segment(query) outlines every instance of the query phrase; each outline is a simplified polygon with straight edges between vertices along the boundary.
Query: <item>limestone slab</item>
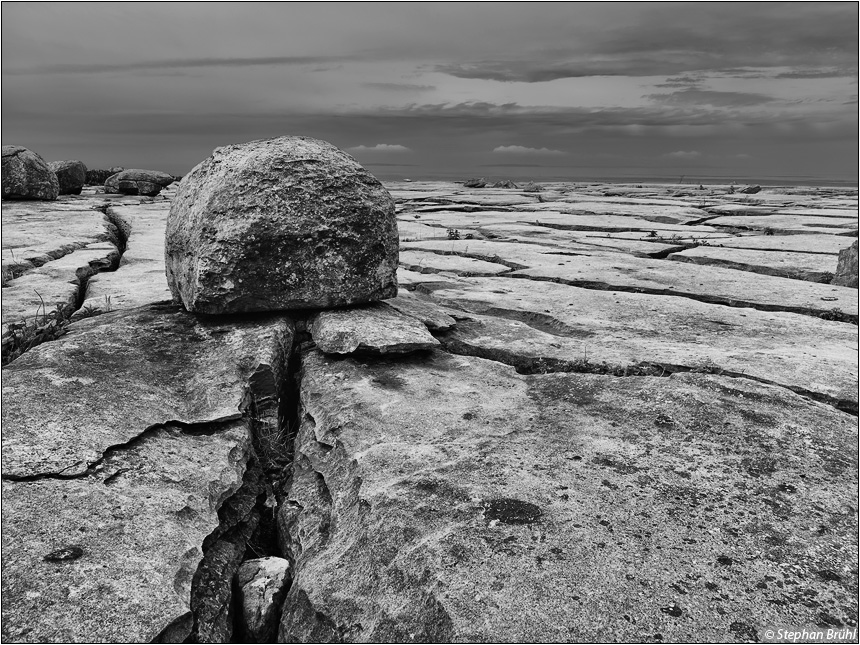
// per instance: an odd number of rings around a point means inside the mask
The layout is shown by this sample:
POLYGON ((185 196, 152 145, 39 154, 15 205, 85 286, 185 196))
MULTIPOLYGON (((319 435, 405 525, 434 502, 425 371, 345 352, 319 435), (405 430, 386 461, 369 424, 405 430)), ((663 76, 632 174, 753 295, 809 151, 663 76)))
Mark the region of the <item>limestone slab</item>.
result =
POLYGON ((400 253, 400 266, 416 273, 425 273, 448 272, 459 275, 493 275, 507 272, 511 269, 507 265, 471 257, 453 254, 449 255, 422 250, 413 250, 408 245, 413 243, 403 243, 408 248, 400 253))
MULTIPOLYGON (((209 434, 186 434, 173 425, 153 431, 131 446, 111 453, 92 476, 75 479, 42 479, 26 482, 3 481, 4 521, 2 540, 2 601, 4 642, 153 642, 170 624, 190 619, 189 606, 192 578, 202 556, 203 540, 219 525, 218 508, 240 485, 250 450, 250 437, 244 421, 234 421, 209 434)), ((4 422, 4 436, 13 429, 4 422)), ((10 405, 4 392, 4 411, 10 405)), ((111 421, 118 423, 122 410, 111 421)))
POLYGON ((852 573, 856 557, 856 459, 853 418, 775 387, 715 375, 681 374, 666 378, 624 378, 579 374, 520 375, 499 363, 438 353, 408 361, 332 360, 314 352, 304 359, 301 396, 304 418, 299 434, 293 485, 281 514, 282 543, 297 560, 279 635, 280 642, 334 641, 521 642, 632 640, 659 633, 666 642, 734 640, 737 628, 756 634, 775 624, 813 624, 822 611, 843 623, 857 612, 852 573), (801 603, 807 591, 817 599, 814 607, 801 603))
POLYGON ((615 288, 631 291, 638 289, 660 294, 683 296, 708 302, 751 306, 768 309, 823 314, 837 308, 850 316, 857 317, 858 305, 855 292, 845 287, 814 283, 711 266, 706 266, 663 260, 650 260, 617 254, 611 255, 570 256, 562 266, 547 265, 516 271, 511 275, 540 280, 553 280, 576 286, 595 286, 599 288, 615 288))
POLYGON ((432 300, 448 307, 464 310, 454 330, 441 338, 445 345, 456 343, 471 354, 527 366, 544 357, 556 363, 559 369, 587 369, 604 364, 621 369, 646 364, 661 365, 671 371, 688 369, 739 374, 820 396, 851 409, 857 405, 856 385, 858 374, 856 326, 797 314, 728 307, 668 296, 592 290, 547 282, 526 282, 494 278, 472 278, 449 286, 439 285, 432 291, 432 300))
POLYGON ((125 251, 116 271, 93 276, 88 284, 87 297, 82 306, 98 308, 103 311, 130 308, 171 300, 172 296, 166 278, 164 264, 164 238, 169 202, 144 205, 110 207, 111 216, 125 223, 127 234, 125 251))
POLYGON ((764 250, 729 248, 721 248, 717 246, 701 246, 669 254, 668 259, 724 267, 789 278, 817 282, 830 279, 834 271, 833 257, 829 255, 784 251, 776 253, 772 251, 764 250))
POLYGON ((46 474, 77 475, 85 472, 102 457, 108 448, 128 442, 155 425, 170 423, 200 424, 238 419, 247 405, 247 383, 251 374, 277 371, 292 335, 289 321, 279 316, 238 320, 197 318, 173 304, 113 312, 71 324, 68 335, 30 350, 4 369, 2 420, 2 467, 5 476, 25 477, 46 474))
POLYGON ((346 309, 328 310, 316 313, 309 321, 309 330, 317 346, 322 351, 328 354, 349 354, 357 351, 381 354, 402 354, 431 349, 438 346, 438 341, 430 334, 425 326, 420 320, 404 314, 384 303, 375 303, 367 306, 346 309))

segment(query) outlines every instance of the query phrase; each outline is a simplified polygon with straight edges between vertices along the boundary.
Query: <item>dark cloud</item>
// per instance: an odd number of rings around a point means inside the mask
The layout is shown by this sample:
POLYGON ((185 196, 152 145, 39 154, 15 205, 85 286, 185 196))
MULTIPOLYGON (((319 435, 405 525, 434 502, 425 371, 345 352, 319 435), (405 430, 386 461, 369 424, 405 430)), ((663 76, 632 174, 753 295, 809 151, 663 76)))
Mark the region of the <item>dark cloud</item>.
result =
POLYGON ((437 89, 432 85, 427 85, 404 83, 382 82, 366 82, 361 85, 368 88, 389 91, 427 91, 437 89))
POLYGON ((123 72, 143 70, 172 70, 186 68, 239 67, 299 65, 341 62, 354 59, 354 57, 302 56, 280 56, 278 57, 174 59, 113 64, 109 63, 87 64, 57 64, 7 70, 3 72, 4 76, 13 76, 37 74, 55 74, 123 72))
POLYGON ((694 88, 690 88, 666 94, 654 94, 646 95, 649 99, 669 105, 686 106, 700 106, 704 105, 716 107, 724 107, 728 108, 756 106, 774 102, 774 98, 763 94, 755 93, 705 90, 694 88))

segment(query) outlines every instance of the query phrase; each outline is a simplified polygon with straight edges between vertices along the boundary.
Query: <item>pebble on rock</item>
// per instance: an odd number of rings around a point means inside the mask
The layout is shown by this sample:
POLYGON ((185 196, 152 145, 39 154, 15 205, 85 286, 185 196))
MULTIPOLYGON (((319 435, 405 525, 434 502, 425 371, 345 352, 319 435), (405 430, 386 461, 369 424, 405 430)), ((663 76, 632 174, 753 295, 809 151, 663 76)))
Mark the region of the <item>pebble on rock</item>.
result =
POLYGON ((334 307, 378 301, 397 296, 398 236, 394 201, 382 184, 351 157, 329 143, 306 137, 287 136, 219 148, 182 179, 168 217, 165 254, 167 279, 174 297, 190 311, 213 314, 334 307))

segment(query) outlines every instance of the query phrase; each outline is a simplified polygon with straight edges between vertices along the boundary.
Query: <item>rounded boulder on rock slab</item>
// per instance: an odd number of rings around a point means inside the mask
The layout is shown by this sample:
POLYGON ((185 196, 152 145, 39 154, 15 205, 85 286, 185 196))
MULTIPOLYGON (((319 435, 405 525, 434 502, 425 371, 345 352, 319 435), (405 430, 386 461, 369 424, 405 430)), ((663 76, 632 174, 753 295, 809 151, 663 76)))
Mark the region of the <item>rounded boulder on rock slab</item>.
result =
POLYGON ((329 143, 307 137, 287 136, 219 148, 183 178, 173 201, 167 221, 165 258, 167 279, 175 300, 181 301, 188 310, 209 314, 336 307, 387 299, 397 295, 398 235, 394 201, 382 184, 350 156, 329 143))
POLYGON ((56 200, 59 193, 59 186, 56 175, 39 155, 21 146, 7 145, 2 147, 2 199, 21 199, 56 200))
POLYGON ((53 161, 48 164, 50 169, 56 174, 59 187, 59 194, 72 194, 79 195, 87 180, 87 169, 83 162, 76 160, 66 160, 64 161, 53 161))
POLYGON ((110 176, 104 183, 106 193, 151 196, 157 196, 163 187, 170 185, 174 180, 172 175, 159 171, 136 169, 127 169, 110 176))

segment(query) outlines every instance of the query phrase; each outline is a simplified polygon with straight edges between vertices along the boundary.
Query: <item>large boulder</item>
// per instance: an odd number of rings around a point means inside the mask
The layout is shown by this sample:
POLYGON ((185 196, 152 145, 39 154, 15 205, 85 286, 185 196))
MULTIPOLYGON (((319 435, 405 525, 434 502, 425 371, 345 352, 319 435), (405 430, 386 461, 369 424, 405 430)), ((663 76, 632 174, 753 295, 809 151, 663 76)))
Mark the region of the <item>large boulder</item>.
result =
POLYGON ((856 239, 849 247, 844 249, 839 252, 836 274, 832 282, 832 284, 856 288, 858 287, 858 242, 856 239))
POLYGON ((37 154, 21 146, 7 145, 2 147, 2 199, 23 199, 56 200, 59 193, 59 186, 56 175, 51 170, 43 159, 37 154))
POLYGON ((105 193, 134 195, 157 196, 163 188, 170 185, 174 180, 173 176, 163 172, 157 171, 137 169, 127 169, 111 176, 104 182, 105 193))
POLYGON ((49 168, 56 174, 59 187, 59 194, 72 194, 79 195, 86 182, 87 176, 87 168, 81 161, 75 160, 67 160, 63 161, 55 161, 49 163, 49 168))
POLYGON ((375 301, 397 296, 398 236, 394 201, 379 181, 348 155, 329 143, 311 138, 286 136, 220 148, 183 178, 173 201, 167 223, 165 257, 167 278, 175 300, 181 301, 188 310, 206 313, 223 313, 334 307, 375 301))

